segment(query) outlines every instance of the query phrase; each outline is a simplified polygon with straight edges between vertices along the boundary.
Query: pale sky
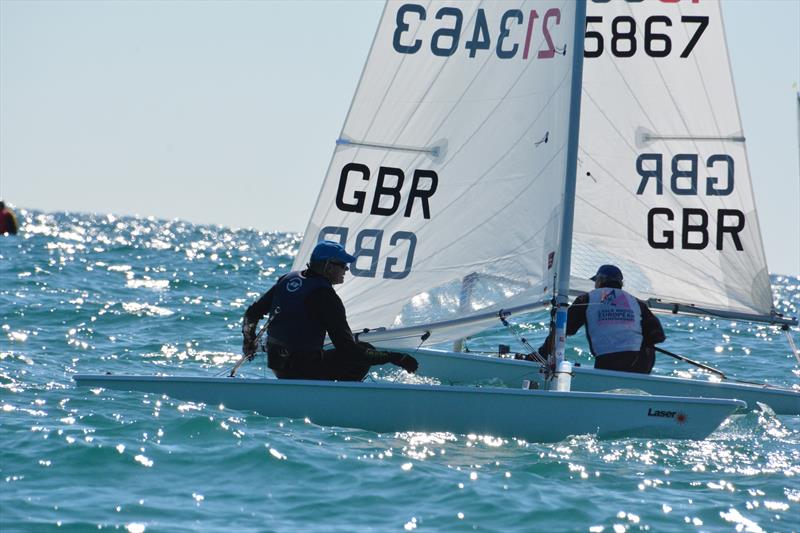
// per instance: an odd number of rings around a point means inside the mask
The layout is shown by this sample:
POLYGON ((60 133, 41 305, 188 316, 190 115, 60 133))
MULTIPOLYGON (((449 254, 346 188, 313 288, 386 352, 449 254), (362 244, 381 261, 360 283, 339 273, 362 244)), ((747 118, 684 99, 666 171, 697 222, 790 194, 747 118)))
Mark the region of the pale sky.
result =
MULTIPOLYGON (((268 230, 303 231, 315 201, 382 11, 382 1, 235 2, 197 1, 30 1, 0 0, 0 197, 18 208, 141 215, 268 230)), ((769 267, 771 272, 800 275, 800 188, 797 86, 800 81, 800 0, 725 0, 723 6, 731 59, 769 267)))

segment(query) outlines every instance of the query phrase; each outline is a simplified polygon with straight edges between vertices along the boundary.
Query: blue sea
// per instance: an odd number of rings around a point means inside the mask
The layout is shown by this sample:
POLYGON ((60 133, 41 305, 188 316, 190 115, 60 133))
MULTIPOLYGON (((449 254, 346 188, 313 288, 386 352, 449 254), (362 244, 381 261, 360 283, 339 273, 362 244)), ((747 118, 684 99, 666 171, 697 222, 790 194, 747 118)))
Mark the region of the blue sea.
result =
MULTIPOLYGON (((768 408, 732 417, 706 441, 625 439, 605 441, 580 435, 552 445, 471 435, 406 433, 390 434, 315 425, 311 420, 273 418, 134 392, 78 390, 71 378, 76 373, 165 373, 215 376, 229 370, 241 353, 240 317, 247 306, 291 266, 302 235, 197 225, 185 221, 20 210, 21 235, 0 239, 0 531, 319 531, 323 532, 382 531, 800 531, 800 417, 776 416, 768 408)), ((800 388, 800 369, 781 331, 768 326, 705 318, 664 316, 666 348, 717 367, 734 377, 800 388)), ((800 278, 773 274, 774 298, 781 311, 796 316, 800 305, 800 278)), ((468 341, 471 349, 495 349, 500 342, 521 350, 506 330, 495 328, 468 341)), ((516 327, 535 345, 545 336, 545 315, 514 317, 516 327)), ((678 375, 699 375, 690 367, 671 359, 658 359, 656 373, 678 375)), ((580 335, 567 355, 584 364, 592 364, 580 335)), ((267 372, 262 358, 242 368, 243 375, 264 376, 267 372)))

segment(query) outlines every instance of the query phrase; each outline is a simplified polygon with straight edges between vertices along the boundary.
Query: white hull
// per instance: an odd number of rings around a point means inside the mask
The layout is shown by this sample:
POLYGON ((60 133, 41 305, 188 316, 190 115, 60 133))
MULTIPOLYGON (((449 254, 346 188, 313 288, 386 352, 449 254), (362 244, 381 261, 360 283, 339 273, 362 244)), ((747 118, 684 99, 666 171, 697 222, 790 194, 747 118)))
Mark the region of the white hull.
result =
POLYGON ((179 399, 240 410, 254 411, 267 416, 309 419, 316 424, 358 428, 379 432, 411 431, 493 435, 499 437, 517 437, 533 442, 555 442, 572 435, 593 434, 601 438, 639 437, 646 438, 702 439, 712 433, 734 410, 745 407, 743 402, 732 400, 570 392, 549 392, 534 390, 397 384, 261 379, 92 375, 75 375, 78 386, 137 391, 167 395, 179 399))
MULTIPOLYGON (((574 367, 571 387, 573 391, 602 392, 617 389, 636 389, 659 395, 714 398, 733 398, 745 401, 750 409, 755 409, 758 402, 769 405, 777 414, 800 415, 800 391, 774 387, 709 381, 601 370, 587 367, 574 367)), ((481 355, 420 349, 412 354, 421 363, 417 374, 453 384, 487 383, 514 388, 520 388, 524 379, 544 385, 538 365, 530 362, 481 355)))

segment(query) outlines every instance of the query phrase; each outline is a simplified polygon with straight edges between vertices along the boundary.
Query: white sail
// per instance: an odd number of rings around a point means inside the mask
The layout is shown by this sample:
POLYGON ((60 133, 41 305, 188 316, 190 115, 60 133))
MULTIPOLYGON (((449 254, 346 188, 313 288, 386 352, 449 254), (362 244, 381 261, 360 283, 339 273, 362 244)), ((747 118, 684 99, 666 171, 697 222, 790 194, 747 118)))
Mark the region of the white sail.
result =
POLYGON ((729 62, 720 4, 712 0, 697 2, 628 2, 590 3, 588 8, 579 166, 572 262, 572 277, 585 280, 603 263, 615 263, 624 271, 626 287, 638 296, 750 314, 769 315, 772 309, 770 283, 752 189, 745 144, 729 62))
POLYGON ((566 158, 572 60, 571 46, 574 30, 575 2, 510 1, 506 2, 388 2, 294 266, 302 269, 315 243, 323 239, 337 240, 358 257, 339 293, 346 305, 353 329, 404 326, 462 317, 484 310, 540 301, 551 292, 557 265, 566 158))

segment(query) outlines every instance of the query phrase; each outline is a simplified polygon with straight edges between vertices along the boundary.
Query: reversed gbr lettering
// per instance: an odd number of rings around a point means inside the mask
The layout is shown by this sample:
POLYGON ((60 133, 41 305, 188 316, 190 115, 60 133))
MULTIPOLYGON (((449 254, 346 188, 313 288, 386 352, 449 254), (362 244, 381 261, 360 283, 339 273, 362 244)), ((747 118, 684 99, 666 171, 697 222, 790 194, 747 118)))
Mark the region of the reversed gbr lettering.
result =
MULTIPOLYGON (((699 163, 699 156, 695 154, 676 154, 672 159, 670 165, 668 185, 671 192, 676 195, 698 195, 699 163)), ((705 167, 716 173, 705 177, 705 187, 703 192, 707 196, 726 196, 732 194, 734 187, 734 159, 728 154, 716 154, 710 156, 705 162, 705 167)), ((636 163, 636 170, 641 178, 636 194, 642 195, 652 182, 656 195, 662 195, 664 191, 664 169, 663 154, 655 153, 646 153, 638 156, 636 163)))
MULTIPOLYGON (((636 171, 640 178, 636 195, 652 194, 661 195, 718 197, 732 195, 735 185, 735 168, 733 158, 727 154, 713 154, 703 161, 698 154, 675 154, 668 162, 664 162, 664 154, 647 153, 639 155, 636 161, 636 171)), ((646 222, 648 244, 655 249, 670 249, 701 250, 713 245, 718 250, 723 250, 727 241, 738 251, 744 251, 740 234, 746 227, 746 215, 739 209, 686 208, 654 207, 648 211, 646 222)))
POLYGON ((388 238, 388 242, 384 243, 384 231, 376 229, 362 229, 356 235, 353 243, 348 243, 349 228, 338 226, 327 226, 320 230, 317 240, 335 240, 349 250, 353 247, 356 261, 351 264, 350 270, 353 276, 373 278, 379 276, 385 279, 403 279, 411 273, 417 242, 417 237, 413 232, 405 231, 397 231, 388 238), (383 251, 385 258, 381 266, 381 256, 383 251))

